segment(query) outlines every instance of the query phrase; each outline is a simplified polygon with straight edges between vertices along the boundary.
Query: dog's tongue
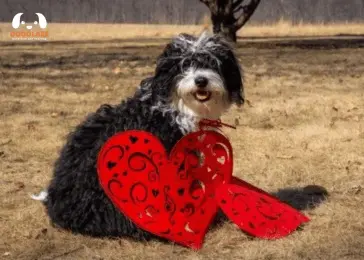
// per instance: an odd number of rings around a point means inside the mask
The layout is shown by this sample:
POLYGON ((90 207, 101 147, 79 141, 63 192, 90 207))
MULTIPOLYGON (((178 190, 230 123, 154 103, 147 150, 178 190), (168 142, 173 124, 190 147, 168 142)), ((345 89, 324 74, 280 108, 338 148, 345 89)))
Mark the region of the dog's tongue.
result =
POLYGON ((200 101, 205 101, 209 99, 211 95, 211 93, 207 91, 202 90, 198 90, 195 94, 196 99, 198 99, 200 101))
POLYGON ((202 90, 198 90, 196 93, 201 96, 208 96, 209 94, 209 92, 202 90))

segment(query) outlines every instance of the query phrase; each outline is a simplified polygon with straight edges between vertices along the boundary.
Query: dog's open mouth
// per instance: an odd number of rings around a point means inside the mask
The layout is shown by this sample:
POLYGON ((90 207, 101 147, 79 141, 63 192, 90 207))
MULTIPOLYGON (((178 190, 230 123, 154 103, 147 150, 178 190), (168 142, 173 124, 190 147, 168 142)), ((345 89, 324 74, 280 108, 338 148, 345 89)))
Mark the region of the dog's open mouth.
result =
POLYGON ((197 90, 194 94, 195 99, 201 102, 205 102, 209 100, 211 97, 211 92, 209 91, 201 90, 197 90))

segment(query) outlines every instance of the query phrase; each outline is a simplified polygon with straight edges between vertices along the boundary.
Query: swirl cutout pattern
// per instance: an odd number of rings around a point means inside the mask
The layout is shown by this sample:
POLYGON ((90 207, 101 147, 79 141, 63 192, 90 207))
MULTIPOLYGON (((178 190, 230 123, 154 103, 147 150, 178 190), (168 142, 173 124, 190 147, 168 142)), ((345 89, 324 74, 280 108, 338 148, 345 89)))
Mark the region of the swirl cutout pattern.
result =
POLYGON ((108 196, 119 210, 137 225, 154 234, 186 246, 197 249, 201 247, 206 232, 218 209, 216 200, 214 198, 214 185, 218 185, 220 180, 227 179, 231 176, 229 165, 231 157, 226 155, 227 160, 226 164, 215 170, 218 152, 214 152, 216 143, 224 143, 225 138, 217 133, 205 131, 192 133, 184 137, 177 143, 168 157, 163 146, 157 138, 149 133, 143 131, 131 130, 116 135, 106 142, 99 155, 98 162, 98 170, 100 183, 108 196), (219 178, 212 182, 212 174, 219 172, 219 178))

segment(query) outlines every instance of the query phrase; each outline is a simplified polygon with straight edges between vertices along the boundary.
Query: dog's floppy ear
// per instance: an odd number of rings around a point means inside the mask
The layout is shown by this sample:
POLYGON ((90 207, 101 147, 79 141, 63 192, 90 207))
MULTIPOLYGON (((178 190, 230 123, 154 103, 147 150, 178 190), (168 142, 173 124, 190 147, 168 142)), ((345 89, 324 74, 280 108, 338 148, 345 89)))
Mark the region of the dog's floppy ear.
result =
POLYGON ((244 85, 244 81, 242 72, 240 66, 238 66, 237 69, 238 72, 234 72, 237 73, 231 77, 234 78, 235 78, 236 81, 231 84, 235 84, 235 86, 233 86, 232 96, 232 100, 236 105, 240 106, 244 104, 245 100, 244 85))
POLYGON ((225 82, 230 93, 231 93, 230 97, 232 102, 239 106, 244 104, 245 98, 244 92, 243 75, 243 71, 240 65, 233 46, 223 38, 217 35, 211 39, 222 47, 219 56, 222 60, 224 65, 219 68, 224 76, 225 82))
POLYGON ((226 83, 228 89, 231 94, 231 99, 235 104, 239 106, 244 104, 244 88, 243 71, 241 67, 237 58, 232 50, 228 50, 223 56, 224 60, 224 66, 221 67, 221 70, 223 73, 226 83))
POLYGON ((180 36, 176 37, 178 38, 174 38, 171 42, 166 45, 161 55, 158 57, 157 61, 155 74, 157 75, 165 73, 168 73, 169 70, 173 69, 174 66, 178 65, 181 60, 183 49, 181 45, 180 36))
POLYGON ((231 94, 231 100, 238 106, 239 106, 243 105, 245 101, 244 88, 243 81, 240 82, 242 83, 237 83, 237 85, 232 89, 231 94))
POLYGON ((170 94, 173 84, 174 79, 180 72, 180 64, 183 56, 184 48, 182 40, 181 42, 180 37, 175 38, 169 43, 165 47, 163 51, 157 60, 154 77, 151 81, 152 95, 153 100, 166 99, 170 94))
POLYGON ((232 49, 231 51, 231 55, 233 55, 230 57, 231 65, 230 63, 231 77, 230 84, 233 84, 232 89, 232 99, 235 104, 239 106, 243 105, 245 101, 244 82, 244 73, 242 68, 239 63, 239 61, 236 56, 232 49))
POLYGON ((238 106, 240 106, 244 104, 245 102, 244 92, 242 89, 241 91, 237 91, 232 93, 232 99, 234 103, 238 106))

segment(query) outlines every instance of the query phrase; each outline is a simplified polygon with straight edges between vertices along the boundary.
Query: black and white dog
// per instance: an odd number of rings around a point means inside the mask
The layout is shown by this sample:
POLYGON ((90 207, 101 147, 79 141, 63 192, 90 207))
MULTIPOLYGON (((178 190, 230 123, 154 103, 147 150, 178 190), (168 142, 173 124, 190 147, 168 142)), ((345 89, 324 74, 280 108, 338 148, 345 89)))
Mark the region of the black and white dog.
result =
POLYGON ((37 196, 33 196, 34 199, 43 200, 52 223, 56 226, 78 233, 94 236, 118 237, 123 236, 132 237, 140 240, 149 239, 153 235, 138 228, 116 208, 106 195, 99 184, 96 166, 97 156, 104 143, 117 132, 135 129, 148 131, 157 136, 169 152, 176 142, 189 132, 196 130, 197 124, 200 119, 204 118, 216 120, 233 104, 241 105, 244 101, 242 76, 241 69, 231 46, 219 36, 204 33, 198 37, 182 34, 171 41, 166 47, 158 59, 154 76, 143 80, 134 96, 117 105, 102 105, 96 112, 89 115, 69 136, 56 163, 53 177, 48 188, 37 196))

